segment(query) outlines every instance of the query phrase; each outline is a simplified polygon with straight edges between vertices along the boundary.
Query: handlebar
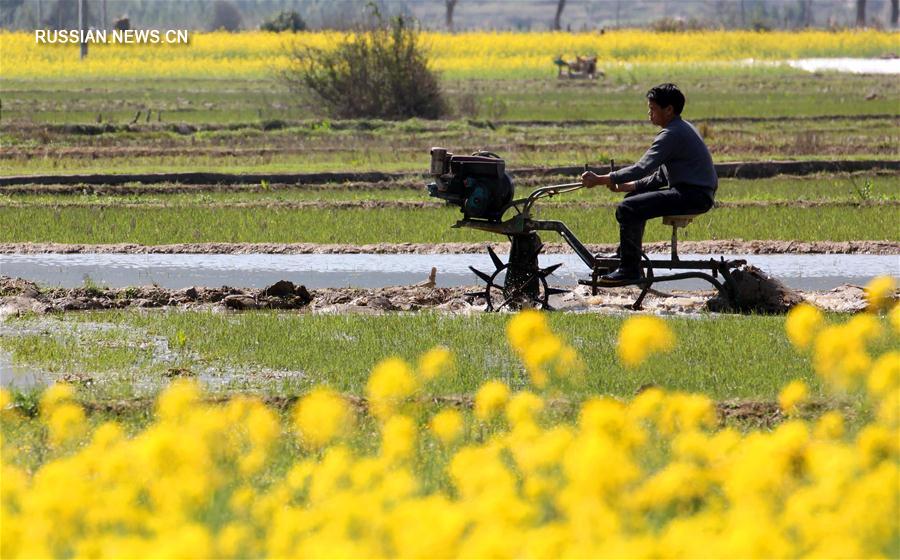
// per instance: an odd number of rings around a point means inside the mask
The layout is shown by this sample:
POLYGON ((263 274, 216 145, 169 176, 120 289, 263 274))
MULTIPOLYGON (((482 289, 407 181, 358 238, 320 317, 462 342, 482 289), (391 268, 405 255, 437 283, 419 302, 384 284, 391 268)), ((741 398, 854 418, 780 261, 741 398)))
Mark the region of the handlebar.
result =
POLYGON ((549 186, 536 189, 526 198, 522 213, 528 213, 531 207, 538 199, 546 197, 551 197, 555 195, 574 191, 583 188, 583 184, 580 182, 575 183, 569 183, 549 186))

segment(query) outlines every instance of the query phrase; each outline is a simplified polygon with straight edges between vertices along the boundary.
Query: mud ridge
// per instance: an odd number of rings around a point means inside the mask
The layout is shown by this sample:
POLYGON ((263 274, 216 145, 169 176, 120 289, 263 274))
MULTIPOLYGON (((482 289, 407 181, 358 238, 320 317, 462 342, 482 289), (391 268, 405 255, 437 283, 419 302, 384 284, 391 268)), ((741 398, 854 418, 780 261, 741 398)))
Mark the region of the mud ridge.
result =
MULTIPOLYGON (((288 243, 233 243, 221 242, 144 245, 127 243, 107 244, 12 243, 0 243, 0 254, 32 254, 49 253, 72 254, 84 253, 99 254, 119 253, 128 254, 470 254, 486 252, 488 245, 499 252, 509 252, 509 242, 399 243, 384 243, 355 245, 344 244, 288 243)), ((679 251, 684 254, 837 254, 900 255, 900 241, 861 240, 857 241, 811 241, 751 240, 727 240, 679 241, 679 251)), ((571 253, 571 248, 563 242, 545 242, 543 252, 549 254, 571 253)), ((670 251, 669 242, 644 243, 645 251, 653 253, 670 251)), ((587 244, 588 249, 595 253, 606 253, 615 251, 617 244, 587 244)))
MULTIPOLYGON (((425 177, 424 173, 388 173, 371 171, 367 172, 336 172, 277 174, 244 174, 204 172, 106 174, 38 175, 0 177, 0 187, 33 184, 89 184, 118 185, 136 182, 147 184, 179 182, 185 184, 258 184, 263 182, 274 183, 300 184, 361 181, 368 182, 388 181, 414 177, 425 177)), ((783 174, 802 175, 823 172, 849 172, 880 169, 900 171, 900 160, 807 160, 803 161, 775 161, 729 162, 715 165, 719 178, 739 178, 750 179, 770 177, 783 174)), ((510 169, 512 175, 578 175, 585 170, 582 166, 566 166, 510 169)), ((590 170, 605 173, 610 171, 610 166, 597 166, 590 170)), ((625 166, 630 162, 620 162, 625 166)))
MULTIPOLYGON (((298 120, 277 120, 241 122, 223 124, 213 123, 189 124, 176 122, 141 124, 114 124, 110 123, 73 125, 69 124, 39 124, 28 121, 16 123, 19 129, 25 131, 44 130, 57 133, 88 135, 119 132, 156 132, 167 129, 184 135, 200 131, 237 130, 248 129, 267 131, 278 131, 288 128, 310 128, 322 122, 314 119, 298 120)), ((815 122, 839 120, 865 121, 872 120, 896 120, 897 114, 860 114, 856 115, 835 114, 811 116, 795 115, 757 117, 743 116, 694 118, 691 122, 717 124, 780 122, 815 122)), ((646 121, 639 119, 572 119, 568 120, 506 119, 480 120, 468 119, 467 125, 477 128, 494 128, 500 126, 563 128, 574 126, 590 126, 642 124, 646 121)), ((328 123, 333 130, 350 130, 371 131, 386 128, 397 128, 397 124, 391 121, 363 120, 339 120, 328 123)), ((447 131, 447 121, 420 121, 420 131, 447 131)))
MULTIPOLYGON (((256 201, 212 202, 202 202, 202 208, 230 208, 313 209, 336 210, 359 209, 410 209, 443 208, 451 205, 447 203, 427 200, 360 200, 338 201, 275 201, 260 200, 256 201)), ((885 206, 900 206, 900 200, 871 200, 863 201, 841 200, 761 200, 759 201, 732 201, 716 202, 714 208, 759 208, 782 207, 799 208, 844 207, 855 208, 885 206)), ((96 202, 28 203, 20 202, 0 203, 0 208, 29 208, 42 207, 65 208, 126 209, 168 209, 195 208, 198 204, 157 202, 96 202)), ((543 208, 577 208, 581 209, 612 208, 619 204, 614 201, 551 201, 542 203, 543 208)))
MULTIPOLYGON (((723 426, 730 422, 745 422, 763 428, 769 428, 777 425, 785 419, 777 401, 730 399, 715 403, 719 425, 723 426)), ((87 401, 80 403, 88 413, 117 414, 147 410, 155 406, 155 398, 136 398, 123 400, 87 401)), ((470 409, 474 406, 474 398, 469 395, 436 395, 414 399, 417 404, 470 409)), ((799 413, 803 416, 815 417, 828 410, 841 409, 848 417, 854 414, 850 406, 845 403, 822 400, 810 400, 799 407, 799 413)), ((266 406, 281 410, 291 410, 301 397, 296 395, 263 395, 258 397, 266 406)), ((555 411, 574 410, 582 403, 560 398, 551 398, 546 401, 547 406, 555 411)), ((368 407, 367 399, 358 395, 344 394, 346 401, 360 412, 365 412, 368 407)), ((208 395, 201 400, 208 404, 224 404, 230 401, 235 395, 208 395)))
MULTIPOLYGON (((169 289, 153 286, 139 286, 120 288, 97 287, 59 288, 43 287, 24 279, 0 276, 0 319, 32 313, 40 314, 98 310, 163 308, 184 310, 195 309, 243 311, 265 309, 295 310, 323 314, 380 314, 390 312, 412 312, 427 310, 459 314, 482 313, 485 308, 484 299, 469 293, 481 291, 483 287, 469 286, 448 288, 436 287, 431 280, 415 285, 366 289, 362 288, 327 288, 311 290, 283 279, 266 288, 200 287, 169 289)), ((593 296, 587 286, 578 286, 550 302, 561 311, 591 312, 617 314, 629 313, 640 290, 634 287, 601 289, 593 296)), ((644 308, 647 312, 669 315, 691 315, 706 312, 714 301, 715 291, 673 291, 667 293, 655 292, 644 301, 644 308)), ((841 312, 859 312, 866 308, 865 290, 858 286, 845 285, 828 291, 797 292, 795 303, 806 300, 828 311, 841 312)))

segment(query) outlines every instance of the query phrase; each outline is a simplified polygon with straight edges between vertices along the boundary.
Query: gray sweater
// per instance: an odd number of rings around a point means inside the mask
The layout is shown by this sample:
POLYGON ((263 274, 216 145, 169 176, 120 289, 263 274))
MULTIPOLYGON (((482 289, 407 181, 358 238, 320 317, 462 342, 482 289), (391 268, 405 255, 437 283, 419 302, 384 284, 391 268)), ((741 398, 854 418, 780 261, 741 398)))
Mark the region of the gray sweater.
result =
POLYGON ((609 174, 613 182, 619 184, 636 181, 636 192, 644 192, 658 189, 667 185, 671 187, 692 186, 703 188, 713 195, 718 185, 717 176, 710 153, 696 128, 676 115, 669 124, 658 133, 651 146, 637 163, 609 174))

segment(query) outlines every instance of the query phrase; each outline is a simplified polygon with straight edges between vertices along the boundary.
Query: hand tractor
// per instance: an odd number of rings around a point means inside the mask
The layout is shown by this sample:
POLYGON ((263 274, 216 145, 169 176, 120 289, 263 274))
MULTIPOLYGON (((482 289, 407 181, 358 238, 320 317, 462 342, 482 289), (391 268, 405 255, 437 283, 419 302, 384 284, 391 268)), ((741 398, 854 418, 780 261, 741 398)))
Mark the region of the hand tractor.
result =
POLYGON ((667 260, 652 260, 644 252, 642 260, 643 279, 627 284, 607 284, 600 277, 617 268, 620 262, 618 257, 594 256, 562 222, 532 219, 532 209, 538 200, 583 189, 581 182, 538 187, 525 198, 514 199, 514 186, 503 159, 491 152, 477 152, 469 156, 455 155, 442 148, 431 149, 431 174, 435 181, 427 186, 429 195, 459 206, 464 217, 451 227, 458 228, 465 227, 506 235, 512 244, 506 264, 489 246, 488 253, 495 267, 491 274, 470 267, 474 274, 487 284, 484 291, 468 294, 485 299, 487 311, 530 307, 552 310, 549 300, 551 295, 568 292, 548 285, 547 277, 562 265, 561 263, 542 268, 537 261, 543 247, 538 231, 556 231, 591 271, 591 278, 579 280, 579 284, 591 286, 594 295, 600 287, 635 285, 642 289, 632 308, 638 310, 654 283, 693 278, 706 280, 728 301, 734 304, 736 290, 731 271, 747 262, 740 260, 711 259, 705 260, 680 260, 677 253, 677 228, 686 226, 694 216, 668 216, 663 218, 664 224, 672 226, 671 258, 667 260), (676 271, 663 275, 656 274, 659 270, 676 271))

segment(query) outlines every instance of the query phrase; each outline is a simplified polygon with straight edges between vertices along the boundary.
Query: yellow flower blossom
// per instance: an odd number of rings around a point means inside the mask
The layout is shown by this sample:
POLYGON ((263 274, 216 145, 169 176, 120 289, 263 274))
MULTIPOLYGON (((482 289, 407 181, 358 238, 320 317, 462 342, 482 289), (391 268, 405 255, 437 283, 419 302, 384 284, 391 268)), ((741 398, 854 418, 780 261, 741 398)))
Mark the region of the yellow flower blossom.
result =
POLYGON ((160 396, 157 402, 157 412, 160 418, 167 420, 176 420, 183 417, 192 411, 194 406, 199 402, 200 396, 200 389, 196 382, 190 380, 180 379, 171 383, 163 392, 160 396))
POLYGON ((813 339, 816 332, 824 321, 824 316, 818 308, 808 303, 801 303, 791 309, 788 313, 785 323, 785 328, 789 339, 796 349, 803 350, 808 348, 813 339))
POLYGON ((550 330, 544 313, 536 310, 524 310, 513 317, 507 324, 507 336, 510 344, 522 360, 532 384, 538 388, 545 388, 552 378, 574 381, 580 378, 583 371, 583 364, 574 349, 567 344, 550 330))
POLYGON ((510 424, 514 426, 535 421, 535 416, 543 410, 544 404, 543 400, 533 393, 526 391, 522 391, 513 395, 506 406, 506 417, 510 424))
POLYGON ((888 314, 889 321, 894 333, 896 334, 900 334, 900 305, 894 305, 891 309, 888 314))
POLYGON ((893 276, 880 276, 871 280, 865 287, 865 292, 869 310, 877 312, 881 310, 890 308, 894 303, 896 288, 896 282, 893 276))
POLYGON ((779 406, 784 413, 789 416, 793 416, 797 414, 800 406, 807 400, 809 394, 809 390, 807 386, 803 381, 798 380, 794 380, 784 386, 778 396, 779 406))
POLYGON ((626 366, 632 368, 639 366, 651 355, 655 353, 667 352, 673 348, 675 343, 675 335, 664 321, 656 316, 641 315, 628 318, 620 330, 617 347, 617 353, 622 363, 626 366))
POLYGON ((820 439, 837 439, 843 436, 844 432, 844 418, 839 412, 833 411, 829 411, 822 415, 816 423, 814 431, 814 435, 820 439))
POLYGON ((50 414, 58 406, 64 403, 68 403, 74 400, 75 396, 75 391, 72 386, 64 383, 55 383, 49 387, 42 393, 40 401, 40 406, 42 414, 50 414))
POLYGON ((49 414, 46 420, 50 439, 54 444, 62 444, 67 442, 84 434, 86 430, 84 410, 79 406, 71 403, 63 403, 55 406, 49 414))
POLYGON ((508 386, 500 381, 495 380, 484 383, 478 390, 475 397, 475 406, 474 410, 476 417, 483 421, 487 421, 492 419, 501 411, 508 401, 510 394, 508 386))
POLYGON ((452 353, 446 347, 438 346, 426 352, 419 358, 417 371, 420 377, 426 381, 430 381, 442 375, 448 374, 454 368, 454 361, 452 353))
POLYGON ((342 397, 332 390, 325 388, 316 388, 299 401, 294 411, 294 426, 304 444, 312 448, 320 448, 329 443, 336 438, 349 431, 353 423, 353 416, 347 404, 342 397))
POLYGON ((876 398, 880 397, 899 387, 900 387, 900 351, 890 351, 879 357, 873 365, 868 375, 867 383, 867 387, 871 395, 876 398))
MULTIPOLYGON (((895 38, 889 30, 810 30, 773 31, 762 34, 751 30, 710 30, 671 34, 639 29, 618 29, 601 34, 591 31, 573 33, 472 31, 454 33, 424 32, 422 38, 435 69, 454 79, 465 77, 498 78, 542 78, 554 73, 553 61, 558 55, 570 59, 579 54, 596 54, 604 69, 629 70, 634 64, 690 67, 699 64, 726 66, 746 65, 748 59, 759 61, 780 61, 797 58, 854 56, 869 57, 895 49, 895 38)), ((189 44, 96 44, 91 46, 89 55, 82 61, 70 45, 37 44, 33 32, 0 32, 0 52, 4 52, 4 77, 9 79, 134 78, 180 78, 255 79, 267 77, 291 64, 283 47, 332 49, 347 36, 343 31, 320 31, 285 34, 259 31, 234 33, 218 31, 205 33, 191 32, 189 44)))
POLYGON ((416 444, 417 432, 416 426, 414 420, 408 416, 400 415, 394 415, 387 420, 382 429, 382 455, 390 461, 395 461, 408 459, 412 456, 416 444))
MULTIPOLYGON (((415 377, 405 364, 380 364, 388 390, 373 392, 392 398, 389 416, 366 418, 355 426, 339 421, 349 411, 342 398, 326 389, 312 389, 285 420, 305 435, 304 424, 328 423, 314 453, 281 440, 286 431, 281 416, 254 397, 234 396, 225 403, 203 399, 198 385, 174 383, 157 397, 157 414, 125 430, 115 422, 103 423, 92 432, 71 388, 58 387, 43 395, 39 420, 3 424, 0 460, 0 555, 4 558, 61 557, 519 557, 524 558, 675 557, 880 557, 890 555, 900 536, 896 520, 900 514, 900 401, 895 350, 869 357, 869 341, 892 349, 897 335, 883 333, 879 317, 866 314, 823 328, 813 339, 810 354, 825 387, 857 391, 849 397, 862 401, 853 423, 832 409, 814 421, 795 417, 770 427, 722 427, 710 396, 649 388, 629 400, 572 392, 565 397, 575 408, 545 411, 542 398, 525 390, 514 395, 499 380, 486 383, 476 394, 475 411, 483 419, 497 418, 505 410, 509 422, 482 424, 467 432, 461 412, 444 409, 425 423, 414 406, 400 410, 416 388, 397 389, 397 370, 415 377), (424 434, 428 429, 447 446, 441 450, 424 434)), ((779 399, 785 410, 795 409, 806 388, 788 385, 779 399)))
POLYGON ((406 362, 398 358, 389 358, 376 365, 369 378, 367 386, 367 393, 373 414, 381 420, 385 420, 397 410, 408 397, 412 396, 417 387, 417 383, 413 373, 406 362))
POLYGON ((865 464, 871 467, 884 460, 896 460, 900 446, 900 439, 898 439, 896 431, 893 431, 884 426, 878 425, 867 425, 859 433, 856 441, 858 449, 865 464))
POLYGON ((464 426, 464 420, 462 415, 459 411, 451 409, 445 409, 435 414, 430 423, 430 428, 433 434, 445 445, 450 445, 459 439, 463 432, 464 426))

